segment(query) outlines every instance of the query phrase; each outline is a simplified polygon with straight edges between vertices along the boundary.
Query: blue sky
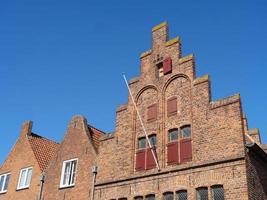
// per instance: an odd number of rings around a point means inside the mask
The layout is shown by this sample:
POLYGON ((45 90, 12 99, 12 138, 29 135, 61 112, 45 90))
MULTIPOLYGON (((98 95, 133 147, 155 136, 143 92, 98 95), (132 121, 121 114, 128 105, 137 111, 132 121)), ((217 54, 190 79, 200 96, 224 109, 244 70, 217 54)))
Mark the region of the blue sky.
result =
POLYGON ((265 115, 267 111, 267 81, 266 77, 267 69, 266 49, 267 45, 267 4, 265 0, 207 1, 190 0, 184 1, 148 1, 112 0, 108 1, 72 0, 0 0, 0 7, 0 118, 0 162, 1 164, 16 141, 18 137, 22 123, 29 119, 34 121, 33 132, 37 133, 60 142, 65 133, 68 123, 73 115, 81 114, 87 117, 89 123, 107 132, 114 130, 115 122, 115 111, 117 106, 126 102, 128 93, 121 75, 124 71, 129 78, 139 75, 139 54, 151 47, 151 28, 163 21, 169 21, 170 38, 180 36, 182 40, 182 51, 184 56, 191 53, 195 53, 197 75, 211 74, 212 94, 213 101, 237 93, 241 93, 243 106, 248 118, 250 128, 260 127, 263 142, 267 143, 267 121, 265 115))

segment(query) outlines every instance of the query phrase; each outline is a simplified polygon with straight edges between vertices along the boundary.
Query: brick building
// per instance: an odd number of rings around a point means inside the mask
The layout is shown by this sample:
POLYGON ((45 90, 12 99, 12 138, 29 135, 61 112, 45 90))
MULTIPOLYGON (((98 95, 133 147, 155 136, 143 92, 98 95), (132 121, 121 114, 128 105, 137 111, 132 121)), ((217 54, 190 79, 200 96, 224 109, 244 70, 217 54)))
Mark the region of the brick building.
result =
POLYGON ((239 94, 215 101, 211 99, 210 82, 209 76, 195 77, 195 64, 193 55, 182 57, 180 38, 168 39, 168 23, 162 23, 152 29, 152 45, 151 49, 141 54, 140 76, 129 80, 129 86, 147 133, 146 137, 130 94, 127 104, 119 106, 116 112, 116 129, 114 134, 107 134, 89 125, 83 116, 74 116, 68 126, 67 132, 56 153, 46 170, 46 177, 44 185, 43 200, 84 200, 92 198, 94 193, 94 200, 122 200, 131 199, 140 200, 144 199, 149 200, 159 199, 170 200, 176 199, 183 200, 204 200, 208 199, 223 200, 267 200, 267 146, 261 143, 259 129, 249 129, 246 117, 242 109, 241 99, 239 94), (96 165, 98 169, 94 185, 91 168, 96 165))
POLYGON ((49 162, 56 152, 59 145, 56 143, 32 132, 32 121, 28 121, 23 124, 19 138, 6 159, 0 169, 0 200, 16 200, 14 199, 22 200, 36 200, 39 196, 42 189, 42 185, 40 181, 40 177, 45 171, 47 167, 49 162))

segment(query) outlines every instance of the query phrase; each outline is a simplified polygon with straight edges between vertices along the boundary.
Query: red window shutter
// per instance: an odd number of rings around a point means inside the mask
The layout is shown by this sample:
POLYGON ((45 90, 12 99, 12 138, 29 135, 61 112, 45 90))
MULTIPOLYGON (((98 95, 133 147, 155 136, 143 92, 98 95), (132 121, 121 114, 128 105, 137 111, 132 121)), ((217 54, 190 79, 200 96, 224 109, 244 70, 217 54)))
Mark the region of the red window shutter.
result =
POLYGON ((172 61, 170 57, 166 58, 163 62, 163 71, 164 75, 168 74, 172 72, 172 61))
POLYGON ((180 159, 181 163, 184 162, 191 161, 192 159, 192 148, 191 139, 183 139, 181 140, 180 141, 180 159))
POLYGON ((144 150, 139 150, 136 154, 136 164, 135 168, 137 171, 141 170, 145 170, 145 155, 146 151, 144 150))
POLYGON ((149 106, 147 110, 147 121, 149 122, 153 121, 157 119, 157 104, 152 104, 154 105, 149 106))
POLYGON ((167 101, 167 116, 169 116, 176 115, 177 113, 177 98, 175 97, 173 98, 172 98, 167 101))
POLYGON ((167 145, 167 163, 170 164, 178 164, 178 142, 176 141, 177 142, 172 142, 167 145))
POLYGON ((156 149, 154 146, 153 149, 148 149, 146 150, 147 152, 146 168, 146 169, 150 170, 148 169, 152 169, 156 167, 156 164, 153 156, 152 151, 153 150, 156 156, 156 149))

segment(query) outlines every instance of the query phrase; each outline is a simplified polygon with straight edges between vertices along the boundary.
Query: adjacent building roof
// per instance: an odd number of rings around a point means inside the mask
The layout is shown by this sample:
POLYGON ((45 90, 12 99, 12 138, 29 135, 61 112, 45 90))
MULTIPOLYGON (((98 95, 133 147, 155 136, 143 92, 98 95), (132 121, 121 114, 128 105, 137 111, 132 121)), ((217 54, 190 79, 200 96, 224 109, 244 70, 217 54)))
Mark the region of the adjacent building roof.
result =
POLYGON ((91 134, 92 140, 93 138, 93 143, 96 149, 98 150, 99 144, 99 140, 104 134, 105 136, 105 132, 102 131, 88 124, 88 128, 91 134))
POLYGON ((32 149, 39 165, 42 172, 43 171, 48 167, 49 162, 56 153, 58 149, 59 145, 59 144, 53 141, 43 137, 34 133, 30 133, 32 134, 27 135, 29 141, 32 149))

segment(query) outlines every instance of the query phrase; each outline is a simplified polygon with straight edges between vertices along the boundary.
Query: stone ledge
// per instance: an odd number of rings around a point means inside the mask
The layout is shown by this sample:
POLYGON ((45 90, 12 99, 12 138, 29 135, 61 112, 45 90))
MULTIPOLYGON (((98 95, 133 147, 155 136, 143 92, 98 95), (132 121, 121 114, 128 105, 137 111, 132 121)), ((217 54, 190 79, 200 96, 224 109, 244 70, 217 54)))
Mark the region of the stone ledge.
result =
POLYGON ((179 64, 189 61, 194 59, 194 55, 192 54, 189 55, 184 57, 183 57, 179 59, 179 64))
POLYGON ((177 43, 180 43, 180 39, 181 38, 177 37, 175 38, 174 38, 166 42, 165 46, 168 47, 166 46, 170 46, 177 43))
POLYGON ((152 52, 151 48, 150 50, 148 50, 144 52, 140 55, 140 58, 143 58, 151 54, 152 52))
POLYGON ((139 77, 135 77, 130 80, 128 82, 129 85, 133 84, 139 81, 139 77))
POLYGON ((120 105, 116 110, 116 112, 120 112, 126 110, 127 110, 127 108, 128 104, 122 104, 124 105, 120 105))
POLYGON ((240 94, 238 94, 231 96, 220 100, 214 101, 213 101, 210 103, 211 107, 211 109, 213 109, 228 105, 239 101, 241 100, 241 98, 240 94))
POLYGON ((152 32, 156 31, 157 30, 162 28, 163 27, 168 25, 167 22, 163 22, 157 25, 152 28, 152 32))
POLYGON ((209 81, 209 75, 204 75, 204 76, 196 78, 193 82, 193 85, 196 85, 204 82, 209 81))
POLYGON ((112 133, 108 133, 110 134, 106 134, 99 138, 100 143, 102 141, 108 140, 114 138, 114 134, 112 133))

